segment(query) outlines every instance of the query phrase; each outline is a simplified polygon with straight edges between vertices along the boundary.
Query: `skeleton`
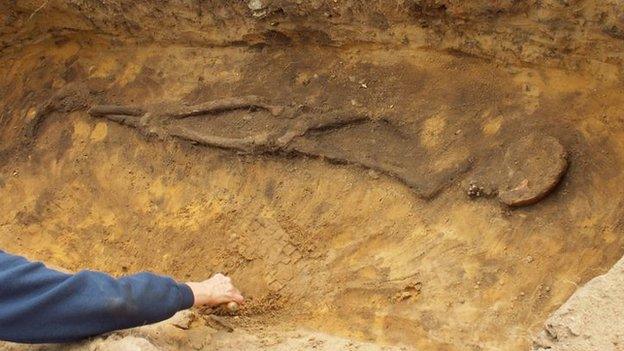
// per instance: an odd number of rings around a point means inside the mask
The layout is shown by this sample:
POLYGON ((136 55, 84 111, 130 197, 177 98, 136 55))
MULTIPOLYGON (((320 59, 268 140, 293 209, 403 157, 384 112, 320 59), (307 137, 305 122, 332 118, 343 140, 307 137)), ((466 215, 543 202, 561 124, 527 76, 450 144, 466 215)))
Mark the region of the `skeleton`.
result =
POLYGON ((304 135, 309 132, 343 127, 350 124, 365 122, 369 118, 362 114, 329 113, 323 114, 302 114, 286 107, 267 104, 261 99, 255 96, 246 96, 216 100, 201 104, 158 113, 150 112, 140 107, 109 105, 95 105, 88 112, 95 117, 101 117, 136 128, 147 134, 155 134, 162 137, 167 135, 202 145, 227 149, 232 149, 247 153, 257 153, 285 151, 290 143, 296 138, 304 135), (285 131, 265 132, 241 138, 224 137, 203 133, 181 125, 175 122, 190 117, 215 115, 236 110, 248 110, 252 111, 265 110, 273 116, 282 118, 288 126, 285 131))
MULTIPOLYGON (((430 199, 472 169, 474 159, 458 160, 456 164, 442 168, 434 166, 436 159, 440 157, 440 150, 431 151, 421 147, 417 136, 404 134, 400 127, 385 119, 372 116, 367 110, 357 108, 325 110, 302 106, 296 107, 272 104, 257 96, 242 96, 221 99, 190 106, 159 105, 146 107, 111 105, 94 105, 88 111, 93 117, 106 119, 135 128, 144 135, 156 136, 162 139, 175 138, 203 146, 234 150, 239 153, 250 154, 296 155, 323 159, 332 163, 355 165, 393 177, 411 188, 421 198, 430 199), (229 113, 247 113, 243 119, 251 121, 256 114, 263 114, 272 121, 272 128, 261 123, 251 124, 252 130, 241 136, 230 136, 210 124, 216 118, 223 117, 230 118, 229 113), (197 125, 197 121, 209 122, 208 126, 197 125)), ((553 190, 560 181, 567 168, 564 149, 556 139, 550 142, 562 156, 554 162, 537 166, 532 179, 515 187, 498 186, 499 200, 509 206, 523 206, 537 202, 553 190), (509 200, 507 194, 523 194, 527 199, 509 200)), ((35 139, 40 126, 48 116, 54 113, 82 110, 90 103, 89 91, 83 84, 73 84, 65 87, 30 112, 25 124, 23 141, 25 145, 35 139)), ((479 166, 483 176, 502 184, 497 171, 501 162, 497 157, 493 157, 490 166, 479 166)), ((522 165, 532 159, 538 147, 530 146, 525 151, 509 152, 520 155, 522 160, 512 164, 522 165)), ((229 121, 224 124, 230 126, 230 135, 244 130, 232 129, 229 121)), ((547 140, 542 137, 535 140, 547 140)))
MULTIPOLYGON (((172 137, 200 145, 232 150, 246 154, 291 154, 319 158, 338 164, 350 164, 377 171, 397 179, 412 188, 423 198, 432 198, 448 183, 446 173, 434 180, 424 183, 418 175, 421 159, 395 154, 384 156, 382 151, 380 160, 336 147, 324 148, 315 143, 316 138, 338 132, 346 132, 349 127, 380 125, 380 121, 361 109, 323 111, 323 110, 274 105, 257 96, 242 96, 211 101, 196 105, 171 108, 159 106, 149 108, 133 106, 103 105, 95 105, 88 111, 92 116, 109 120, 138 129, 143 135, 154 135, 162 139, 172 137), (268 113, 273 118, 279 119, 279 127, 253 132, 241 137, 222 136, 210 131, 194 126, 185 125, 184 121, 190 118, 211 118, 235 111, 248 111, 251 117, 254 113, 268 113)), ((469 162, 445 171, 450 174, 463 173, 469 169, 469 162)), ((405 140, 406 145, 418 144, 415 140, 405 140)), ((386 139, 379 137, 380 149, 382 144, 386 139)), ((397 134, 396 127, 391 126, 393 133, 397 134)), ((403 140, 406 136, 396 135, 403 140)))

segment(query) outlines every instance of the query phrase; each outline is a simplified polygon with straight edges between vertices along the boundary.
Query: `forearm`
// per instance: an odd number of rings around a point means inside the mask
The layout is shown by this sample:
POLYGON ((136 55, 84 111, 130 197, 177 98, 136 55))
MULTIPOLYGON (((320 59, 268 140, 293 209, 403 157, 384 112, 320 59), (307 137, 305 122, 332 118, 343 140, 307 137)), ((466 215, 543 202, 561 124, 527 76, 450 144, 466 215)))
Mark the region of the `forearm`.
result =
POLYGON ((0 339, 11 341, 31 343, 67 342, 115 330, 138 326, 155 322, 169 318, 178 311, 193 306, 193 294, 188 286, 176 282, 170 278, 144 273, 117 279, 99 272, 85 271, 72 275, 50 270, 40 263, 32 263, 20 257, 9 255, 0 251, 0 339))

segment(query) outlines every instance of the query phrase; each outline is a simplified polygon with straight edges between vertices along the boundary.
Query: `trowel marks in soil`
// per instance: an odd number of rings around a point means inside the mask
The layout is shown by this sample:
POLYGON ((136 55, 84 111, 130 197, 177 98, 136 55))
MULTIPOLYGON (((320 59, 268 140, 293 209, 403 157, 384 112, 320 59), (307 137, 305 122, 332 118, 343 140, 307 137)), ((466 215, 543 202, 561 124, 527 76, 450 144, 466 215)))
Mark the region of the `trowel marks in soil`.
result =
MULTIPOLYGON (((403 133, 387 119, 370 116, 366 112, 355 109, 341 111, 306 108, 294 108, 269 104, 262 98, 255 96, 243 96, 212 101, 197 105, 172 108, 163 106, 147 108, 107 105, 94 105, 89 112, 92 116, 104 118, 139 129, 142 134, 155 135, 161 138, 174 137, 202 145, 234 150, 251 154, 264 154, 301 155, 321 158, 334 163, 351 164, 378 171, 396 178, 411 188, 422 198, 432 198, 462 174, 470 169, 471 161, 468 157, 433 173, 425 167, 435 157, 419 146, 419 139, 403 133)), ((554 189, 565 172, 567 165, 565 152, 557 140, 551 137, 532 135, 513 144, 508 148, 501 166, 504 174, 498 177, 500 201, 510 206, 522 206, 538 202, 554 189)))

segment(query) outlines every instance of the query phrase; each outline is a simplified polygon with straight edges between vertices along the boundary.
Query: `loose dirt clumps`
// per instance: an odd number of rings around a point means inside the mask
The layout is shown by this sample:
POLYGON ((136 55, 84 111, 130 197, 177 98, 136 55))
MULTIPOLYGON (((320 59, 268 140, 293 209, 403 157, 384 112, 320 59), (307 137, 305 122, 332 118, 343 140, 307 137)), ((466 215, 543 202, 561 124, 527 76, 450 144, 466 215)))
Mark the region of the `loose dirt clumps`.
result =
POLYGON ((552 137, 534 134, 521 139, 509 146, 505 153, 504 160, 501 166, 505 178, 501 184, 498 197, 504 204, 515 207, 533 204, 539 201, 553 191, 565 173, 568 165, 565 150, 558 140, 552 137))

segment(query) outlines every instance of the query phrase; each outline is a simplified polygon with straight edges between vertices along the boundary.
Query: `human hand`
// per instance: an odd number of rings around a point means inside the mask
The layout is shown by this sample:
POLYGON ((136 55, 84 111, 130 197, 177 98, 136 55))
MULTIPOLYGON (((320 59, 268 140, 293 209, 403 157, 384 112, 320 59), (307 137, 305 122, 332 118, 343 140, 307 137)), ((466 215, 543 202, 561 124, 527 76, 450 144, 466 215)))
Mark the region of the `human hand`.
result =
POLYGON ((239 290, 234 287, 230 278, 220 273, 218 273, 209 279, 202 282, 190 282, 186 283, 192 290, 194 297, 194 306, 200 306, 204 305, 213 306, 234 302, 240 304, 244 303, 244 299, 239 290))

